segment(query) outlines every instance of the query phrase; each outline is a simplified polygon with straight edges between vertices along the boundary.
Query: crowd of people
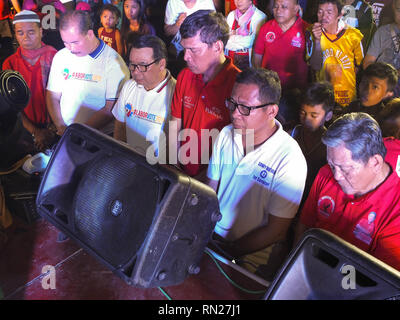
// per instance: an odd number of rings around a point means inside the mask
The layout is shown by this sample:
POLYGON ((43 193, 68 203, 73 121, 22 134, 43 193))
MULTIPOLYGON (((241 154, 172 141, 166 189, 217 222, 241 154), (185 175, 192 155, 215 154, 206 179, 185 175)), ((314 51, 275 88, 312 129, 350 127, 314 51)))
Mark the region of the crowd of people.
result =
POLYGON ((217 192, 222 218, 217 224, 212 239, 213 246, 245 267, 269 280, 307 228, 322 228, 332 232, 400 271, 400 98, 400 1, 348 0, 232 0, 228 1, 212 0, 84 0, 5 0, 0 8, 1 56, 2 69, 20 71, 31 91, 31 99, 21 116, 23 125, 37 151, 50 148, 71 123, 82 123, 122 141, 154 163, 171 166, 207 184, 217 192), (46 16, 41 8, 54 5, 57 24, 56 30, 44 29, 41 22, 46 16))

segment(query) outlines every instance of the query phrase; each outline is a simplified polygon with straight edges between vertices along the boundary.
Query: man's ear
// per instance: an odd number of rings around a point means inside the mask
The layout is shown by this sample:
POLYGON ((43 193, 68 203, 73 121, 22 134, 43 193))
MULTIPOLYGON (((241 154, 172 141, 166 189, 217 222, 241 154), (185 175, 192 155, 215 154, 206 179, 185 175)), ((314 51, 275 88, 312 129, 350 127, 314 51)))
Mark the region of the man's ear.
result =
POLYGON ((381 171, 381 167, 384 161, 384 160, 381 155, 377 154, 376 154, 369 158, 368 163, 369 166, 375 170, 373 171, 379 172, 380 169, 381 171))
POLYGON ((158 63, 160 67, 161 70, 164 70, 166 67, 167 66, 166 59, 162 58, 163 59, 160 59, 159 63, 158 63))
POLYGON ((219 41, 216 41, 213 45, 214 50, 219 53, 224 52, 224 45, 222 41, 221 40, 217 40, 219 41))
POLYGON ((91 29, 89 29, 87 33, 87 37, 88 35, 89 39, 93 39, 93 37, 95 37, 94 31, 91 29))
POLYGON ((271 119, 272 118, 276 118, 277 115, 279 111, 279 106, 276 104, 272 105, 271 105, 265 109, 267 109, 267 117, 271 119))

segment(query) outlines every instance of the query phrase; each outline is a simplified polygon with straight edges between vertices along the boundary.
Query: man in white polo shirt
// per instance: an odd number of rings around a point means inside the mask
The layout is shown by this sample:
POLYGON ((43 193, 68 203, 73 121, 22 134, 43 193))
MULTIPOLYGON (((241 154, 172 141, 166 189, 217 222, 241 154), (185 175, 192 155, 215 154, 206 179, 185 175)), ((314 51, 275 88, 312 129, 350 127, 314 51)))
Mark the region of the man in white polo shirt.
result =
POLYGON ((123 60, 116 51, 106 45, 94 35, 90 15, 83 11, 69 11, 60 18, 60 33, 66 47, 58 52, 54 57, 48 81, 46 99, 50 115, 60 135, 65 131, 66 127, 72 123, 84 123, 107 134, 111 134, 113 129, 113 116, 111 112, 123 84, 129 77, 129 71, 123 60))
POLYGON ((281 93, 280 81, 275 71, 251 68, 238 74, 231 97, 226 100, 226 104, 231 113, 232 123, 222 129, 214 145, 207 175, 209 179, 208 183, 217 193, 223 218, 217 224, 215 230, 218 239, 222 241, 222 247, 234 257, 249 262, 243 265, 254 272, 260 264, 266 264, 273 245, 284 240, 288 229, 300 203, 305 183, 307 168, 306 162, 301 150, 296 141, 283 130, 281 125, 275 118, 278 112, 278 104, 281 93))
MULTIPOLYGON (((117 102, 112 112, 115 117, 114 138, 126 142, 139 153, 145 156, 147 152, 151 152, 151 158, 159 155, 159 138, 163 131, 168 138, 168 125, 170 117, 170 110, 171 102, 176 82, 166 67, 167 63, 167 50, 163 41, 158 37, 151 35, 140 35, 130 44, 129 63, 129 68, 133 79, 126 82, 122 89, 117 102), (154 148, 149 149, 150 145, 154 148)), ((164 140, 160 146, 165 147, 166 144, 164 140)), ((166 151, 164 147, 162 151, 166 151)))

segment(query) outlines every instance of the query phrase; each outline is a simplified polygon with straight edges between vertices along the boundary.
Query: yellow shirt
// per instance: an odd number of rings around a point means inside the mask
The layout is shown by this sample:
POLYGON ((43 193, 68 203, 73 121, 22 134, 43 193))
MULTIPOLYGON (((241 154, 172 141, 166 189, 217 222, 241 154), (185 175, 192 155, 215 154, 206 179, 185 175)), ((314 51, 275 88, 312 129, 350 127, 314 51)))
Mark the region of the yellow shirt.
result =
POLYGON ((364 56, 361 41, 363 36, 359 30, 349 26, 345 25, 343 29, 336 35, 329 34, 324 31, 321 37, 321 48, 323 56, 323 67, 317 74, 317 80, 321 81, 325 80, 331 82, 334 88, 335 98, 336 102, 343 106, 347 106, 352 101, 356 98, 356 66, 359 66, 362 62, 364 56))

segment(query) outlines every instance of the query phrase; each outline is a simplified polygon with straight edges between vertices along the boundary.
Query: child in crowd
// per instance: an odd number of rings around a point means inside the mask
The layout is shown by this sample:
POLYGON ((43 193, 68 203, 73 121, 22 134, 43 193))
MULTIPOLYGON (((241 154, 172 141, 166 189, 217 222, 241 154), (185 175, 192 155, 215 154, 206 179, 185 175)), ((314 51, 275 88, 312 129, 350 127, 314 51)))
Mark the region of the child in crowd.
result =
POLYGON ((110 4, 105 4, 101 10, 100 15, 100 19, 102 27, 98 28, 98 37, 102 40, 108 45, 118 52, 122 56, 123 54, 123 48, 121 36, 120 31, 116 27, 117 24, 120 17, 120 14, 118 10, 114 5, 110 4))
POLYGON ((144 0, 124 0, 123 5, 124 15, 123 13, 122 21, 121 32, 124 44, 125 53, 127 48, 126 45, 130 38, 132 33, 144 34, 148 34, 155 35, 155 30, 153 26, 147 21, 146 10, 146 5, 144 0))
POLYGON ((369 65, 363 72, 359 86, 359 99, 354 101, 346 108, 342 111, 343 113, 358 112, 364 112, 377 119, 378 114, 382 111, 385 105, 393 95, 393 91, 398 81, 398 74, 396 69, 390 64, 380 62, 376 62, 369 65))
POLYGON ((331 120, 335 103, 335 99, 333 87, 329 82, 315 82, 310 85, 306 91, 302 101, 299 114, 300 122, 291 132, 291 136, 297 141, 304 155, 307 162, 308 172, 302 202, 306 199, 312 184, 320 168, 326 164, 326 148, 321 140, 322 136, 326 131, 325 123, 331 120))
POLYGON ((225 48, 225 54, 230 56, 233 59, 234 63, 239 69, 243 69, 252 65, 251 62, 252 50, 253 44, 259 30, 266 20, 266 15, 253 4, 253 0, 235 0, 236 9, 230 12, 227 17, 227 22, 231 30, 230 33, 230 37, 225 48))

